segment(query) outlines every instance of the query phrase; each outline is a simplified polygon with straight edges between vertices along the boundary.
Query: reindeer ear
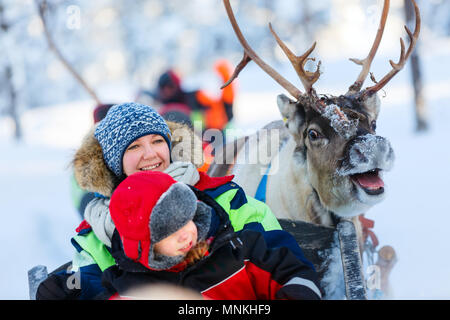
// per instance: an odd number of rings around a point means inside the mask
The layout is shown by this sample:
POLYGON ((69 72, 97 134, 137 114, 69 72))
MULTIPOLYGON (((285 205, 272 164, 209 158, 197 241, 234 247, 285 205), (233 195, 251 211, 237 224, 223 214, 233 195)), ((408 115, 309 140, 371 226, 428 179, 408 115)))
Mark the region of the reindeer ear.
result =
POLYGON ((291 119, 295 112, 296 108, 296 102, 292 100, 285 95, 281 94, 277 96, 277 102, 279 110, 282 116, 284 121, 291 119))
POLYGON ((284 123, 286 127, 292 135, 297 143, 300 144, 302 139, 300 132, 301 127, 305 122, 305 113, 304 108, 299 106, 298 102, 292 100, 283 94, 277 96, 278 107, 283 118, 284 123))
POLYGON ((364 110, 370 117, 370 119, 374 119, 376 120, 380 111, 380 101, 379 97, 377 93, 370 95, 363 101, 363 106, 364 110))

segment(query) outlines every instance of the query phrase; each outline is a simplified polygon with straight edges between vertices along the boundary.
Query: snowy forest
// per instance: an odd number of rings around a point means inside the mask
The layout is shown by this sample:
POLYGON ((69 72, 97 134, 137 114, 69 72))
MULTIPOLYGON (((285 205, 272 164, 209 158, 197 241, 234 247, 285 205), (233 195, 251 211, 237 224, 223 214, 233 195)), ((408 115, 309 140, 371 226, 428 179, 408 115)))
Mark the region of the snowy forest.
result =
MULTIPOLYGON (((72 258, 70 239, 81 220, 72 203, 70 162, 75 150, 92 124, 92 112, 96 104, 135 101, 143 90, 153 90, 161 73, 170 68, 176 70, 187 90, 200 88, 219 96, 221 83, 213 69, 215 61, 225 59, 235 66, 242 59, 243 50, 229 22, 221 0, 96 0, 0 0, 0 163, 0 210, 5 226, 0 238, 6 250, 1 259, 0 299, 28 299, 27 271, 36 265, 46 265, 50 271, 72 258)), ((403 71, 381 91, 381 109, 377 132, 391 140, 396 156, 395 168, 384 176, 391 186, 386 200, 365 214, 376 222, 374 229, 381 243, 394 246, 399 259, 390 276, 395 299, 450 299, 450 257, 446 248, 446 237, 450 211, 446 202, 447 182, 450 178, 449 120, 450 114, 450 0, 417 0, 422 19, 422 29, 415 51, 403 71)), ((231 0, 238 21, 248 41, 261 57, 293 83, 300 84, 297 75, 268 29, 269 21, 292 50, 300 54, 317 41, 314 57, 322 62, 321 76, 315 86, 320 93, 343 94, 361 70, 348 58, 363 58, 369 50, 377 29, 383 1, 379 0, 231 0)), ((281 119, 276 106, 276 96, 286 91, 254 64, 250 63, 236 81, 233 128, 254 131, 271 121, 281 119)), ((414 26, 409 0, 392 0, 385 33, 371 70, 377 79, 390 70, 389 60, 397 61, 400 52, 399 37, 407 38, 403 25, 414 26)), ((308 62, 307 67, 314 68, 313 62, 308 62)))

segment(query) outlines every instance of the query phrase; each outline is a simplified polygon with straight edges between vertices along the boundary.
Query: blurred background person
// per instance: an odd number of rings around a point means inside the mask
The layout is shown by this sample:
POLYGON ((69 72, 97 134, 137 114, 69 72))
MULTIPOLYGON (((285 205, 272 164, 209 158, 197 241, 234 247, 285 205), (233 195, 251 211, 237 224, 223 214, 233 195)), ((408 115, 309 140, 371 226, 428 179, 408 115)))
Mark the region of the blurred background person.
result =
MULTIPOLYGON (((158 111, 166 120, 180 122, 188 124, 192 127, 194 121, 201 121, 202 125, 202 130, 215 129, 223 131, 229 124, 233 117, 233 103, 235 95, 235 86, 231 85, 221 90, 219 97, 215 97, 204 90, 200 89, 189 91, 183 89, 181 77, 173 69, 168 69, 159 76, 156 87, 153 91, 145 90, 140 91, 136 100, 149 97, 160 105, 158 111)), ((218 60, 214 65, 214 70, 224 84, 230 78, 233 68, 229 62, 225 60, 218 60)))

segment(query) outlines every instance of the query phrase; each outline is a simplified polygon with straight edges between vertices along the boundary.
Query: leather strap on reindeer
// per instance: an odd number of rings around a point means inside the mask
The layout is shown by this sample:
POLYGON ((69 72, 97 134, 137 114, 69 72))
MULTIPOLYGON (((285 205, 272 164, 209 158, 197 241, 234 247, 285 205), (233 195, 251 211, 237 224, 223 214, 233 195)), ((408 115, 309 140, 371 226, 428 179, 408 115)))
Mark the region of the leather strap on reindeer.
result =
POLYGON ((257 188, 254 198, 262 202, 266 203, 266 195, 267 185, 268 173, 271 167, 271 166, 270 162, 269 164, 264 175, 261 180, 257 188))
POLYGON ((358 217, 362 227, 363 236, 364 244, 369 236, 371 240, 373 245, 373 248, 375 248, 379 245, 379 241, 377 237, 373 231, 372 228, 374 228, 374 220, 368 219, 364 217, 364 214, 362 214, 358 217))

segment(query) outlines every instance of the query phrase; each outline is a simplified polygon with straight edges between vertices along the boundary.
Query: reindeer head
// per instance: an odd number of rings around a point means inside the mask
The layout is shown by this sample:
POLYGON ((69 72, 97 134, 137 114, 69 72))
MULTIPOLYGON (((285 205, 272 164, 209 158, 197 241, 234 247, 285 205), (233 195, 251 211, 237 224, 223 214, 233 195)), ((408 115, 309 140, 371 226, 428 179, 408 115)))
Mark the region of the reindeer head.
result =
POLYGON ((381 40, 389 8, 389 0, 385 0, 381 20, 375 40, 367 57, 363 60, 353 59, 350 60, 362 66, 362 70, 355 82, 343 96, 318 95, 312 86, 320 77, 320 61, 315 72, 306 71, 304 67, 315 47, 316 43, 302 56, 295 56, 277 35, 269 23, 269 27, 277 42, 285 53, 295 69, 306 91, 303 93, 263 61, 248 44, 239 28, 228 0, 224 0, 226 10, 235 32, 244 49, 244 56, 230 79, 224 86, 232 82, 249 61, 253 61, 257 64, 293 96, 295 101, 283 95, 278 96, 278 107, 288 129, 296 143, 295 160, 306 169, 308 180, 323 206, 340 216, 354 216, 362 213, 384 198, 385 186, 381 176, 383 171, 391 170, 394 160, 394 153, 388 139, 376 135, 376 123, 380 107, 377 92, 403 68, 415 45, 420 31, 420 13, 415 1, 411 0, 415 6, 416 24, 414 34, 405 26, 410 39, 410 44, 406 53, 404 42, 400 38, 401 52, 399 62, 395 63, 391 60, 392 70, 376 84, 363 90, 361 88, 370 71, 370 66, 381 40))

